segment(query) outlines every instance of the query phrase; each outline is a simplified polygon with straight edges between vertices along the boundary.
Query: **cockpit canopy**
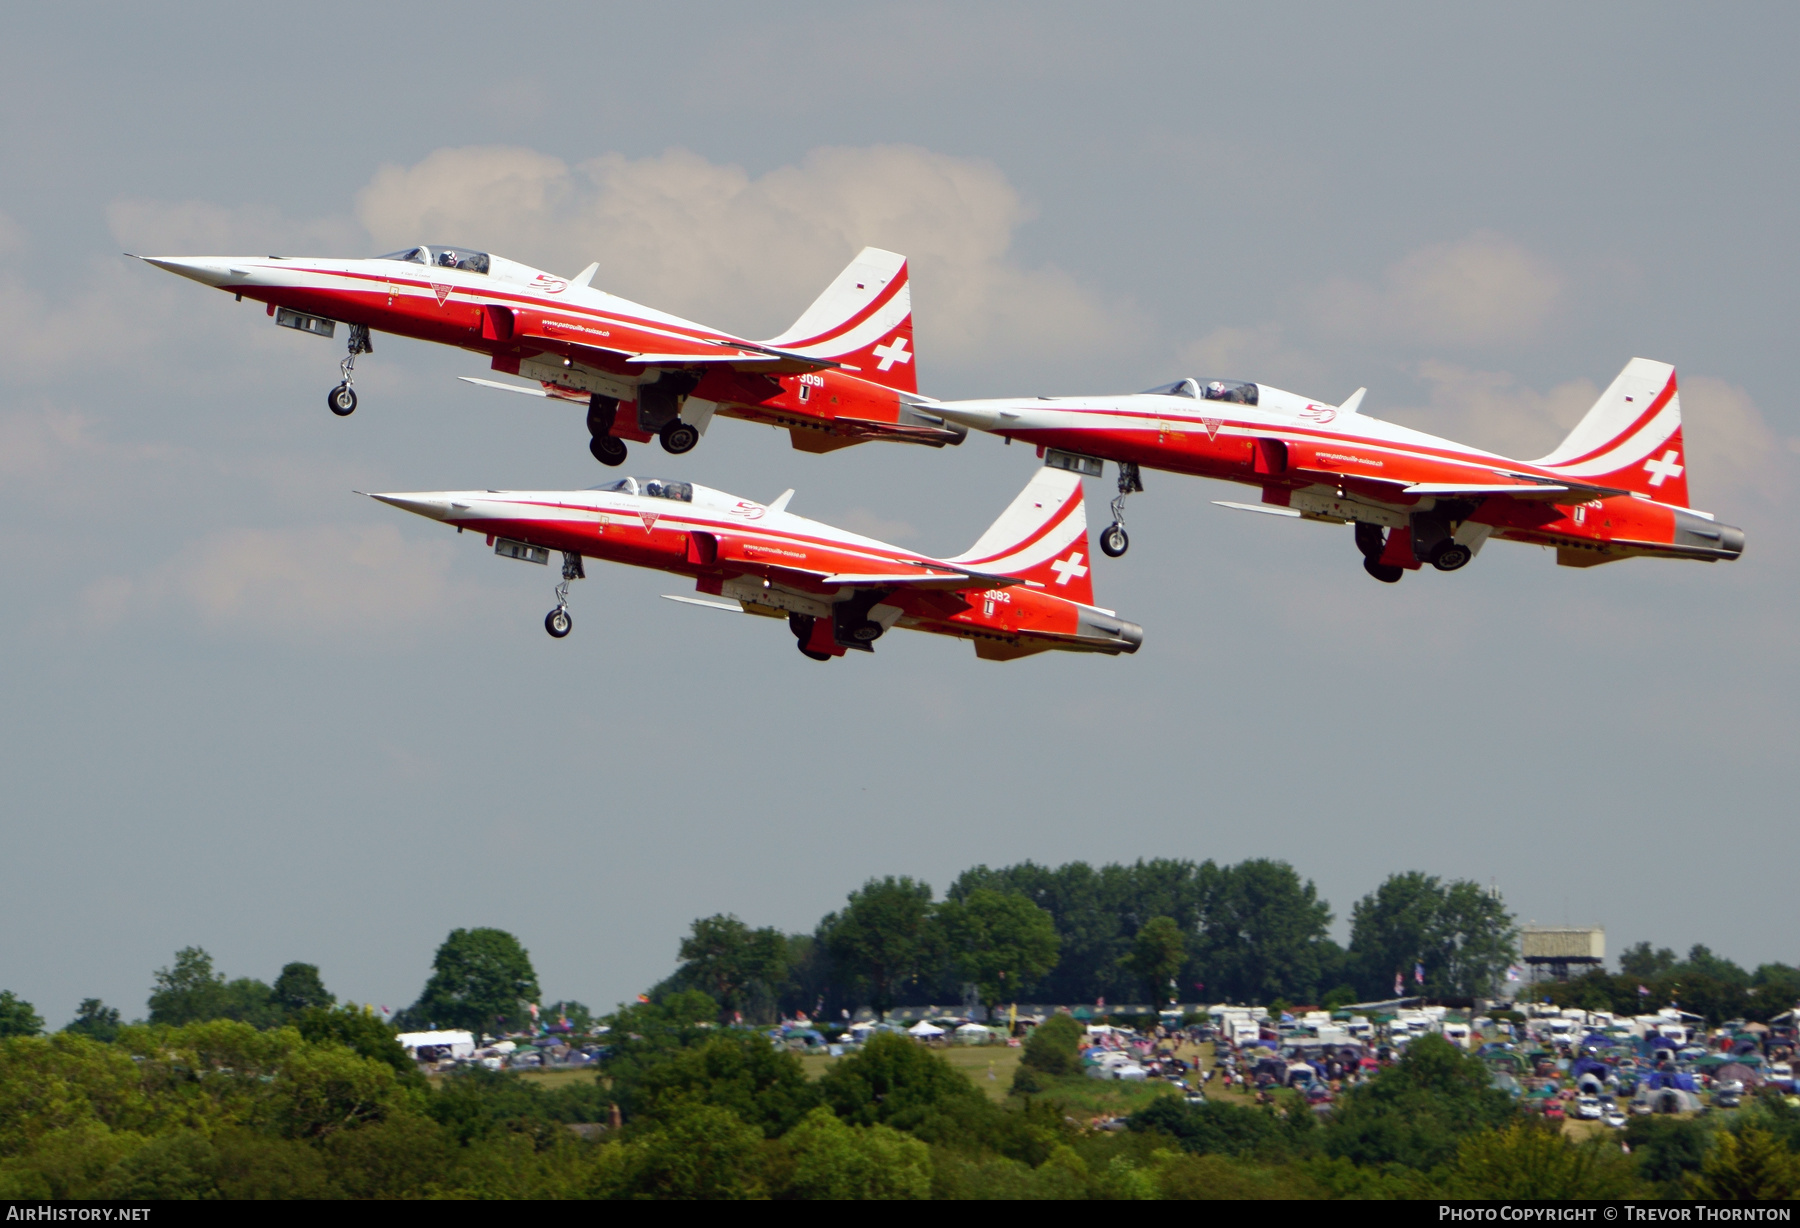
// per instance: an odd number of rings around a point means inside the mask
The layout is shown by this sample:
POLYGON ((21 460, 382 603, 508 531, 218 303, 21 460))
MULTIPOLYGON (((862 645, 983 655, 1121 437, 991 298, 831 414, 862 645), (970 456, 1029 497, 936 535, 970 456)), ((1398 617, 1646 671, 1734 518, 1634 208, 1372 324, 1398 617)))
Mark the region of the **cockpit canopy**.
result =
POLYGON ((1168 395, 1249 405, 1255 406, 1258 402, 1258 386, 1252 382, 1214 380, 1203 382, 1188 378, 1147 390, 1145 395, 1168 395))
POLYGON ((658 498, 691 503, 693 499, 693 486, 688 483, 651 478, 643 479, 626 477, 615 482, 590 488, 597 491, 617 492, 635 496, 658 498))
POLYGON ((456 247, 422 245, 384 255, 377 258, 453 269, 486 275, 490 270, 490 257, 487 253, 456 247))

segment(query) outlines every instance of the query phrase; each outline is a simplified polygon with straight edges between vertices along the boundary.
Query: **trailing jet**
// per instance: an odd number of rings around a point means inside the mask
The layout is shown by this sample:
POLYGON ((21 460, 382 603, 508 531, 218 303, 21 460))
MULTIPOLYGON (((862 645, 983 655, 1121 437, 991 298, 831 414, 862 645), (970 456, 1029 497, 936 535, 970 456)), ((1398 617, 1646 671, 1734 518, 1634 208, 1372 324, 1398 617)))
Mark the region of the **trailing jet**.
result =
POLYGON ((562 553, 562 580, 544 626, 553 638, 570 632, 568 585, 585 576, 584 556, 692 576, 702 597, 668 596, 676 602, 785 619, 803 655, 818 661, 866 650, 893 626, 971 639, 978 658, 1002 661, 1054 649, 1112 654, 1135 652, 1142 640, 1141 628, 1094 604, 1085 509, 1079 476, 1047 467, 1038 470, 1020 495, 969 550, 952 558, 935 559, 788 513, 792 489, 766 505, 686 482, 629 477, 589 490, 561 492, 459 492, 374 494, 376 500, 482 535, 500 556, 547 565, 551 551, 562 553))
POLYGON ((593 288, 596 263, 569 280, 492 254, 460 248, 420 245, 373 259, 289 257, 139 257, 152 265, 265 305, 276 324, 330 339, 340 321, 348 325, 348 352, 327 402, 333 413, 346 417, 358 407, 353 377, 356 358, 372 351, 371 333, 382 331, 489 354, 492 370, 536 382, 523 385, 464 376, 469 383, 585 404, 592 454, 605 465, 620 465, 627 455, 626 441, 658 440, 670 454, 690 451, 717 414, 786 427, 797 449, 820 453, 875 439, 941 446, 960 443, 967 430, 911 407, 917 389, 909 283, 904 256, 866 247, 786 333, 764 342, 750 342, 593 288))
POLYGON ((1427 563, 1444 572, 1460 569, 1493 537, 1555 548, 1559 566, 1585 567, 1631 557, 1731 560, 1742 554, 1745 533, 1689 507, 1687 469, 1674 367, 1634 357, 1560 446, 1537 461, 1520 462, 1360 414, 1363 388, 1335 407, 1256 383, 1186 379, 1136 395, 923 403, 922 408, 954 422, 1038 445, 1048 464, 1099 477, 1104 459, 1118 464, 1118 494, 1112 502, 1113 522, 1101 535, 1101 550, 1116 558, 1129 548, 1124 523, 1125 496, 1142 490, 1141 467, 1211 477, 1260 487, 1261 502, 1215 501, 1222 507, 1355 527, 1354 539, 1369 575, 1389 584, 1427 563))

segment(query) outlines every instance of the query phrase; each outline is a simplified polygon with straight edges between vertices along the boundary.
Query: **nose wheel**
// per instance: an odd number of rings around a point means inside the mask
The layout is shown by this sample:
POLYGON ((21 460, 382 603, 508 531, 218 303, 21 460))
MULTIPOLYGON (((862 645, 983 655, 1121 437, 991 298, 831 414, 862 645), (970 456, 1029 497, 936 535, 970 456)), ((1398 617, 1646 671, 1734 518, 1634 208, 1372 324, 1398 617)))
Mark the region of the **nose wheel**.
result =
POLYGON ((345 418, 356 411, 358 399, 353 386, 353 375, 356 357, 363 353, 372 353, 372 345, 367 326, 353 323, 350 327, 347 356, 340 361, 341 382, 328 393, 328 406, 335 415, 345 418))
POLYGON ((581 556, 577 553, 564 551, 563 556, 562 581, 555 587, 556 607, 546 615, 544 622, 547 633, 553 638, 560 639, 566 637, 572 629, 572 620, 568 607, 569 586, 573 580, 586 578, 581 556))
POLYGON ((1134 462, 1118 462, 1118 494, 1109 502, 1114 521, 1100 534, 1100 545, 1103 553, 1112 558, 1122 557, 1129 549, 1129 538, 1125 528, 1125 511, 1127 497, 1133 493, 1142 493, 1143 488, 1138 464, 1134 462))

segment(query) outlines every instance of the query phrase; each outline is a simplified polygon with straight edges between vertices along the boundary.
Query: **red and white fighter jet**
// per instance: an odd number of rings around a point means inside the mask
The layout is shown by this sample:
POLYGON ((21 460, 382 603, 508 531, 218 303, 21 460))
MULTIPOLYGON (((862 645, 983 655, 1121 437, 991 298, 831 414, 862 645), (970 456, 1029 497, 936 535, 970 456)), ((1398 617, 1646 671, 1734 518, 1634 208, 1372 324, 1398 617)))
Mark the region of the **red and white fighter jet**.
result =
POLYGON ((665 450, 679 455, 694 447, 716 413, 786 427, 797 449, 821 453, 873 439, 939 445, 960 443, 967 430, 917 409, 910 293, 905 257, 866 247, 787 332, 756 343, 614 296, 591 286, 597 263, 568 279, 484 252, 423 244, 374 259, 291 257, 138 257, 162 269, 266 305, 277 324, 324 337, 333 337, 338 321, 349 325, 348 352, 327 404, 340 417, 355 412, 354 363, 377 330, 488 354, 493 370, 537 381, 530 386, 462 377, 492 387, 585 404, 593 456, 608 466, 624 462, 627 441, 659 438, 665 450))
POLYGON ((1142 489, 1140 466, 1259 486, 1261 503, 1218 501, 1224 507, 1335 524, 1352 523, 1368 574, 1390 584, 1426 562, 1445 572, 1460 569, 1493 537, 1553 547, 1560 566, 1585 567, 1630 557, 1731 560, 1742 554, 1744 533, 1690 507, 1676 372, 1669 364, 1634 357, 1560 446, 1536 461, 1517 461, 1360 414, 1363 388, 1335 407, 1256 383, 1186 379, 1138 395, 933 402, 923 407, 954 422, 1037 445, 1050 464, 1098 477, 1103 459, 1118 463, 1119 479, 1113 522, 1101 535, 1101 549, 1112 558, 1125 553, 1124 497, 1142 489))
POLYGON ((1141 628, 1094 604, 1085 509, 1078 475, 1044 467, 972 548, 950 559, 926 556, 794 515, 786 510, 793 490, 765 505, 690 483, 628 477, 605 486, 568 492, 455 492, 374 494, 382 502, 480 534, 503 556, 547 565, 551 551, 561 552, 564 564, 555 607, 544 619, 547 632, 558 639, 569 634, 568 587, 584 576, 583 556, 692 576, 702 597, 671 596, 673 601, 786 619, 802 654, 819 661, 865 650, 894 626, 970 639, 980 659, 1007 660, 1053 649, 1111 654, 1134 653, 1142 641, 1141 628))

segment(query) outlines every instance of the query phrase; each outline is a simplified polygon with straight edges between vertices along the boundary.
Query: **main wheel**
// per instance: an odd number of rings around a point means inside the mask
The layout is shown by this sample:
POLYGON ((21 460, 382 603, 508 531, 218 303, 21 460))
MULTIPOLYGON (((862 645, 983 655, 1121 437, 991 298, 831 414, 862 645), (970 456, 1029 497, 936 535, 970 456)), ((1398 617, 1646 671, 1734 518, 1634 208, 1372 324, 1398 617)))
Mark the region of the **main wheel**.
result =
POLYGON ((610 435, 597 435, 590 438, 590 452, 600 463, 610 466, 617 466, 623 463, 627 456, 628 450, 624 442, 610 435))
POLYGON ((698 430, 690 424, 677 420, 666 425, 660 433, 661 444, 667 452, 677 455, 683 454, 693 449, 699 441, 700 436, 698 430))
POLYGON ((1101 532, 1100 539, 1100 546, 1104 554, 1114 558, 1121 557, 1128 551, 1129 539, 1125 529, 1121 524, 1114 522, 1101 532))
POLYGON ((328 406, 334 414, 341 417, 350 415, 356 410, 358 402, 357 396, 353 388, 346 381, 334 387, 328 395, 328 406))
POLYGON ((1380 563, 1374 559, 1365 558, 1363 565, 1366 572, 1374 578, 1384 583, 1392 584, 1398 582, 1404 574, 1404 568, 1398 565, 1380 563))
POLYGON ((801 654, 812 660, 823 662, 831 660, 831 654, 823 652, 812 650, 806 647, 804 643, 799 643, 797 646, 801 654))
POLYGON ((849 638, 861 643, 871 643, 881 637, 885 629, 879 622, 872 620, 866 620, 849 630, 849 638))
POLYGON ((1385 539, 1383 529, 1378 524, 1357 521, 1354 528, 1356 545, 1365 559, 1379 560, 1385 548, 1385 539))
POLYGON ((559 639, 567 636, 572 628, 572 620, 567 609, 562 607, 558 607, 545 616, 545 628, 549 635, 559 639))
POLYGON ((1449 572, 1457 570, 1467 564, 1473 557, 1472 551, 1467 547, 1450 539, 1440 543, 1431 551, 1430 563, 1440 571, 1449 572))

